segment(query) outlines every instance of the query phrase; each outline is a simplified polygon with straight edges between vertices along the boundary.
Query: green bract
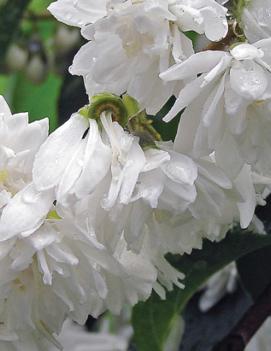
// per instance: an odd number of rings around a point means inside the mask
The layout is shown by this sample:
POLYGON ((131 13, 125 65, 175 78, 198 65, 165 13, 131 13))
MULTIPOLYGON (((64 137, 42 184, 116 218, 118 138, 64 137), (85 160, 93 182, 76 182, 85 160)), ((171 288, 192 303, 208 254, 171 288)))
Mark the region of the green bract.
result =
POLYGON ((113 94, 106 93, 102 93, 96 95, 91 98, 90 104, 87 112, 88 118, 98 120, 103 112, 110 111, 112 114, 112 120, 118 122, 123 128, 127 124, 129 117, 128 111, 122 99, 118 96, 113 94))

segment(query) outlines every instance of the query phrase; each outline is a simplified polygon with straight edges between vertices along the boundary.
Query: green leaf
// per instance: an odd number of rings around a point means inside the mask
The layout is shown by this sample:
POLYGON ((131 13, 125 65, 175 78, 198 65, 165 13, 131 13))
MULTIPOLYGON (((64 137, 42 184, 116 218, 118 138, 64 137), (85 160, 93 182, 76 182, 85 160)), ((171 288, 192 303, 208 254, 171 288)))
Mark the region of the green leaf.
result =
POLYGON ((3 95, 5 93, 8 82, 8 79, 9 77, 5 75, 0 75, 0 95, 3 95))
POLYGON ((23 74, 16 75, 16 79, 12 94, 11 106, 14 113, 23 112, 29 112, 30 121, 38 120, 47 117, 50 119, 50 131, 54 130, 58 126, 57 109, 57 104, 61 86, 61 78, 55 75, 50 74, 47 79, 43 84, 39 85, 35 85, 25 78, 23 74))
POLYGON ((167 114, 172 107, 176 99, 172 96, 158 113, 156 116, 149 116, 153 121, 153 125, 154 127, 161 136, 163 141, 165 141, 174 140, 174 139, 176 135, 180 118, 180 114, 173 119, 173 120, 169 122, 165 122, 163 121, 163 117, 167 114))
POLYGON ((31 11, 38 12, 46 10, 49 5, 53 0, 32 0, 30 5, 29 8, 31 11))
POLYGON ((255 234, 245 231, 236 231, 228 234, 224 240, 218 243, 213 243, 205 241, 202 250, 194 250, 191 255, 185 255, 180 258, 175 256, 170 260, 179 270, 185 273, 186 277, 184 282, 186 287, 182 290, 177 288, 167 294, 167 299, 163 302, 154 292, 148 301, 139 303, 134 309, 132 319, 135 336, 135 342, 139 351, 164 351, 164 346, 175 319, 183 310, 187 302, 209 277, 222 268, 231 262, 259 249, 271 245, 271 234, 266 236, 255 234))
POLYGON ((242 284, 245 289, 254 300, 256 300, 270 283, 271 281, 271 247, 267 247, 262 249, 258 250, 243 257, 237 261, 237 266, 239 274, 242 284))

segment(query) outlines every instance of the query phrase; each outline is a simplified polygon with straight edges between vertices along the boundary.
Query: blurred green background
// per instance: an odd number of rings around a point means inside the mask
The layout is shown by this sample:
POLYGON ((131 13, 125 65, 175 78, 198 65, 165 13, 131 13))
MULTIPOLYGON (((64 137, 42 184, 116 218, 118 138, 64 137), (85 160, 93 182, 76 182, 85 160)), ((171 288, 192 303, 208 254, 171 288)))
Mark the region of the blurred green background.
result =
MULTIPOLYGON (((13 5, 13 10, 17 7, 24 7, 22 9, 18 9, 16 15, 10 19, 9 27, 13 31, 9 37, 9 42, 5 53, 2 57, 0 76, 0 94, 5 97, 14 113, 19 112, 29 112, 30 121, 46 117, 50 117, 50 125, 51 131, 55 129, 59 122, 58 115, 58 104, 61 93, 62 85, 65 76, 64 72, 67 65, 64 63, 61 74, 51 59, 54 48, 54 38, 58 30, 58 24, 49 14, 46 10, 51 1, 49 0, 37 0, 27 1, 22 5, 23 2, 16 0, 13 5), (26 54, 28 56, 26 66, 22 69, 14 69, 17 61, 21 59, 20 54, 26 54), (14 51, 14 45, 24 51, 14 51), (38 79, 33 78, 36 73, 38 79), (34 56, 36 61, 32 60, 34 56), (32 73, 30 72, 32 64, 32 73)), ((1 17, 6 17, 7 7, 12 5, 12 0, 0 4, 0 27, 3 26, 3 21, 1 21, 1 17)), ((6 38, 2 36, 0 43, 1 50, 6 44, 6 38)), ((2 28, 9 34, 6 28, 2 28)))

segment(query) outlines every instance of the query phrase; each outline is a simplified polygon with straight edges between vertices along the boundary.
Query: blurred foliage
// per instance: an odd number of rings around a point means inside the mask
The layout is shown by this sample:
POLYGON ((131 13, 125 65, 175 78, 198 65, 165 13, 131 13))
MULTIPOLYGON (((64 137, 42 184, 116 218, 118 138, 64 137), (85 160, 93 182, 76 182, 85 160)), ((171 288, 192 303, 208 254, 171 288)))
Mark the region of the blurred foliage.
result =
POLYGON ((40 13, 38 12, 42 11, 46 10, 49 5, 52 1, 53 0, 34 0, 30 3, 29 8, 29 9, 35 12, 40 13))
POLYGON ((190 300, 185 309, 183 316, 185 323, 185 330, 180 347, 179 351, 211 351, 214 345, 225 337, 231 331, 232 326, 236 324, 247 310, 252 304, 252 300, 240 286, 238 286, 237 290, 232 294, 227 295, 210 310, 207 312, 203 313, 198 309, 200 293, 198 293, 190 300))
POLYGON ((0 55, 0 66, 1 66, 5 57, 6 52, 9 46, 17 32, 20 24, 21 19, 30 1, 31 0, 9 0, 3 3, 0 3, 0 48, 1 46, 0 55))
POLYGON ((53 74, 49 74, 45 82, 41 84, 37 85, 34 84, 25 78, 22 74, 19 74, 14 77, 14 84, 11 103, 14 112, 27 111, 29 112, 30 120, 32 121, 40 119, 46 117, 50 117, 50 129, 53 130, 57 127, 58 123, 57 118, 57 107, 58 97, 60 92, 61 82, 61 78, 53 74))
MULTIPOLYGON (((45 76, 45 79, 38 84, 32 82, 24 73, 12 72, 8 70, 2 70, 0 77, 0 94, 4 95, 11 107, 13 113, 29 111, 30 122, 36 120, 46 117, 50 118, 50 131, 54 130, 58 124, 58 103, 63 77, 59 74, 52 72, 45 76)), ((43 46, 42 50, 49 52, 53 49, 51 43, 58 23, 52 18, 42 20, 42 15, 48 13, 46 9, 51 2, 50 0, 14 1, 9 0, 5 6, 11 7, 13 11, 9 18, 9 27, 14 29, 7 39, 0 35, 0 43, 2 56, 6 52, 1 48, 7 49, 6 45, 11 44, 12 40, 25 42, 29 38, 33 37, 40 41, 43 46), (31 17, 32 16, 37 16, 41 15, 41 21, 31 17)), ((1 7, 0 18, 6 16, 5 8, 1 7)), ((44 62, 45 70, 48 63, 44 62)), ((6 33, 10 31, 5 30, 6 33)))
MULTIPOLYGON (((256 300, 270 283, 271 281, 271 247, 267 247, 256 251, 243 257, 237 261, 237 267, 241 282, 246 291, 250 297, 256 300)), ((266 232, 271 233, 271 222, 270 218, 271 208, 271 195, 267 199, 267 203, 264 207, 260 206, 256 209, 256 215, 264 224, 266 232)))
POLYGON ((257 251, 250 254, 238 260, 237 265, 240 278, 243 286, 250 296, 255 300, 261 295, 263 291, 267 288, 271 281, 271 246, 257 251))
POLYGON ((154 292, 148 301, 139 303, 134 309, 133 314, 133 325, 135 333, 135 342, 139 351, 164 351, 164 346, 176 317, 183 311, 188 301, 208 279, 208 278, 231 262, 257 250, 271 245, 271 235, 264 236, 244 231, 236 230, 229 233, 225 239, 218 243, 204 242, 203 250, 194 250, 191 255, 185 255, 180 258, 176 257, 170 261, 182 272, 187 276, 184 281, 185 287, 183 290, 176 288, 171 292, 167 294, 167 298, 164 302, 154 292))

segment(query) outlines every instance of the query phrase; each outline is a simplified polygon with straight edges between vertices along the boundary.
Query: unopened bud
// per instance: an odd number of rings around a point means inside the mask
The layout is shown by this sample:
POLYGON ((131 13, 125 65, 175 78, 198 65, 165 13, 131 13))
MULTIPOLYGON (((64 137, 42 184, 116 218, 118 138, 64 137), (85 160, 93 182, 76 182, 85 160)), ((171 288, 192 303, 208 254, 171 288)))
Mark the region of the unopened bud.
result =
POLYGON ((78 29, 70 29, 64 25, 60 25, 58 28, 55 38, 55 47, 56 51, 60 54, 64 54, 73 49, 75 45, 79 42, 80 38, 80 33, 78 29))
POLYGON ((112 113, 112 117, 113 121, 117 121, 121 125, 124 127, 128 122, 129 117, 128 112, 125 105, 123 101, 119 96, 109 93, 101 93, 92 97, 88 109, 88 117, 94 119, 99 120, 100 117, 103 111, 109 111, 112 113))
POLYGON ((32 81, 33 83, 38 84, 42 82, 43 82, 46 77, 47 73, 47 66, 46 64, 42 59, 40 55, 36 54, 31 57, 25 70, 25 73, 28 79, 32 81))
POLYGON ((28 54, 27 51, 16 44, 12 44, 9 48, 7 52, 6 59, 6 63, 8 67, 11 71, 19 71, 24 69, 27 63, 28 58, 28 54))

